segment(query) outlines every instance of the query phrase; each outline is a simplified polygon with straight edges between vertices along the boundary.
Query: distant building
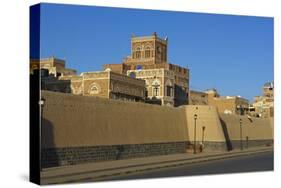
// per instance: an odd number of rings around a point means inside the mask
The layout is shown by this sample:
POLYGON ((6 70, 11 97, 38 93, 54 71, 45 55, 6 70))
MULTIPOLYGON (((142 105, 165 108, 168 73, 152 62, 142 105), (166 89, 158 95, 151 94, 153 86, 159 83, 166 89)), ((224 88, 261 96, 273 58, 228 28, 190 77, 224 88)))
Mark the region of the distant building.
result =
POLYGON ((239 96, 220 96, 216 90, 214 89, 211 89, 206 91, 207 95, 208 93, 208 105, 213 105, 217 107, 219 113, 230 114, 244 115, 247 114, 249 107, 249 101, 239 96))
POLYGON ((32 73, 34 69, 47 69, 49 74, 50 75, 55 77, 71 75, 76 75, 76 70, 67 68, 65 66, 65 61, 54 57, 49 57, 51 58, 39 59, 31 59, 30 62, 30 69, 31 73, 32 73))
POLYGON ((87 72, 81 73, 78 77, 77 75, 73 76, 66 76, 60 77, 60 81, 70 81, 71 93, 78 95, 89 96, 95 96, 105 98, 123 100, 129 101, 144 102, 145 96, 145 80, 131 78, 125 75, 124 75, 110 71, 98 71, 96 72, 87 72))
POLYGON ((144 102, 145 98, 146 89, 144 80, 132 78, 122 74, 120 74, 110 71, 85 72, 80 74, 81 75, 76 75, 76 71, 72 69, 65 68, 65 61, 54 58, 48 58, 41 60, 31 60, 31 74, 37 74, 41 76, 41 89, 46 90, 58 92, 69 93, 77 95, 90 96, 94 96, 111 99, 124 100, 129 101, 144 102))
POLYGON ((208 94, 205 92, 190 90, 190 93, 189 104, 194 105, 208 105, 208 94))
POLYGON ((117 73, 127 75, 133 78, 139 78, 145 80, 146 86, 146 102, 151 103, 164 105, 177 106, 184 105, 188 104, 189 94, 189 69, 172 64, 168 63, 167 57, 167 53, 168 41, 167 37, 164 39, 159 38, 155 32, 150 36, 144 36, 140 37, 132 36, 131 41, 131 55, 125 58, 121 64, 104 64, 104 70, 110 70, 117 73))
POLYGON ((217 91, 216 89, 210 89, 205 91, 204 92, 191 90, 190 93, 190 104, 195 105, 209 105, 216 106, 218 110, 219 113, 230 114, 244 115, 244 114, 248 113, 249 105, 249 101, 239 96, 220 96, 217 91))
POLYGON ((254 101, 250 108, 250 111, 253 116, 262 117, 266 118, 267 117, 273 117, 274 115, 274 86, 273 82, 268 82, 266 83, 265 83, 262 90, 263 90, 263 95, 254 97, 254 101))

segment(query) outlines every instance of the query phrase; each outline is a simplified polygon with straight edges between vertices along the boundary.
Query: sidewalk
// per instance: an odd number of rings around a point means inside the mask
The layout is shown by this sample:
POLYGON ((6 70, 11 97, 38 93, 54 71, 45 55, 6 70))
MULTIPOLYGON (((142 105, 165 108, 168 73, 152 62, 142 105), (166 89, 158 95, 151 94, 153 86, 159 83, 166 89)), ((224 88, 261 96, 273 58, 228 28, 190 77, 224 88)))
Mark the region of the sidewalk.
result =
POLYGON ((188 153, 169 155, 148 157, 144 158, 140 158, 121 160, 101 162, 82 164, 69 166, 57 167, 45 169, 41 173, 42 184, 65 183, 70 182, 85 181, 89 180, 94 181, 106 177, 120 175, 126 173, 130 173, 148 170, 151 169, 163 168, 178 165, 196 163, 213 160, 218 160, 226 158, 236 157, 240 156, 266 152, 272 151, 274 149, 271 147, 258 147, 245 150, 235 150, 228 152, 213 152, 193 154, 186 154, 188 153))

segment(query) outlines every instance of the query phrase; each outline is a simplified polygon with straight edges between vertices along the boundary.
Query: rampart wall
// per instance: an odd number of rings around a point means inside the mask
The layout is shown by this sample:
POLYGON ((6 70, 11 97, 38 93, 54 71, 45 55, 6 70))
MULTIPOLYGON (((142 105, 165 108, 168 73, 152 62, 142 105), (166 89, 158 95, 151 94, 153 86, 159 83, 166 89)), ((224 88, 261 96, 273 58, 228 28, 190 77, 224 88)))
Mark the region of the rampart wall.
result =
MULTIPOLYGON (((200 144, 203 140, 205 150, 229 150, 236 147, 240 138, 239 135, 239 116, 218 114, 216 107, 204 105, 200 106, 182 106, 177 108, 140 103, 119 101, 89 96, 81 96, 49 91, 42 91, 41 94, 45 100, 45 104, 43 108, 42 135, 42 162, 43 167, 47 167, 76 164, 97 161, 112 160, 159 155, 163 155, 181 153, 187 152, 194 140, 194 114, 197 114, 196 127, 196 144, 200 144), (205 127, 203 136, 203 126, 205 127)), ((250 142, 249 146, 263 145, 272 143, 273 131, 273 120, 253 118, 253 123, 246 117, 242 117, 243 121, 243 135, 249 137, 250 142)))
POLYGON ((161 155, 177 153, 184 153, 188 139, 185 113, 183 109, 138 103, 112 100, 94 97, 80 96, 46 91, 42 91, 42 96, 46 99, 43 111, 42 140, 43 154, 43 164, 45 167, 52 166, 74 164, 84 162, 106 160, 112 160, 136 157, 142 157, 154 155, 161 155))
POLYGON ((204 145, 205 150, 225 150, 227 149, 225 137, 223 128, 222 128, 218 114, 217 109, 215 106, 200 105, 188 105, 184 107, 185 109, 186 119, 188 130, 188 135, 189 141, 194 142, 194 135, 195 121, 194 117, 195 113, 197 115, 196 124, 196 142, 199 146, 199 144, 203 143, 204 145), (204 131, 203 132, 203 127, 205 127, 204 131))
POLYGON ((233 149, 241 148, 240 147, 240 118, 242 121, 242 140, 243 148, 258 146, 265 145, 272 145, 273 143, 274 123, 273 118, 257 118, 253 117, 249 118, 246 116, 234 115, 220 114, 220 115, 222 126, 226 126, 228 131, 229 138, 231 142, 233 149))

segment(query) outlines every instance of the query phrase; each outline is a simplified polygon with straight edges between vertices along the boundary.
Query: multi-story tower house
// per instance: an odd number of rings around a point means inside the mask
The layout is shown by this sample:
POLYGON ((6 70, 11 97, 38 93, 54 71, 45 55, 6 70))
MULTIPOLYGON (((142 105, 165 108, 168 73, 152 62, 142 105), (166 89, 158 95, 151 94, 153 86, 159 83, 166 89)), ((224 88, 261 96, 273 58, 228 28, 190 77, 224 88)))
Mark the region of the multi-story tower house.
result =
POLYGON ((263 95, 254 97, 254 101, 250 110, 251 110, 252 114, 259 117, 273 117, 274 115, 274 83, 272 82, 268 82, 266 83, 265 83, 262 89, 263 93, 263 95))
POLYGON ((168 55, 168 38, 162 39, 158 37, 156 33, 154 33, 150 36, 145 36, 137 37, 133 35, 131 39, 131 54, 125 58, 121 64, 105 64, 104 69, 123 74, 125 74, 131 77, 144 79, 146 83, 146 102, 159 104, 163 105, 167 105, 178 106, 188 104, 189 92, 189 69, 172 64, 168 62, 167 53, 168 55))

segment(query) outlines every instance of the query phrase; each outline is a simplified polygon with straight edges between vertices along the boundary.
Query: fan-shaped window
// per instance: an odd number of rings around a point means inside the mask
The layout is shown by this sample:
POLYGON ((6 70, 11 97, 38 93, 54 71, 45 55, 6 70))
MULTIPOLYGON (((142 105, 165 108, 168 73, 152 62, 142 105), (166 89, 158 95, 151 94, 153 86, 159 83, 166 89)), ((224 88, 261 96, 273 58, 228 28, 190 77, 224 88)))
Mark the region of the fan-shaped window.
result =
POLYGON ((94 94, 98 94, 99 92, 98 88, 95 86, 94 85, 91 89, 91 93, 94 94))
POLYGON ((89 93, 92 94, 98 94, 100 92, 100 88, 99 85, 95 84, 93 84, 90 88, 89 93))
POLYGON ((153 79, 152 86, 159 86, 160 85, 160 81, 158 79, 155 79, 154 81, 153 79))

